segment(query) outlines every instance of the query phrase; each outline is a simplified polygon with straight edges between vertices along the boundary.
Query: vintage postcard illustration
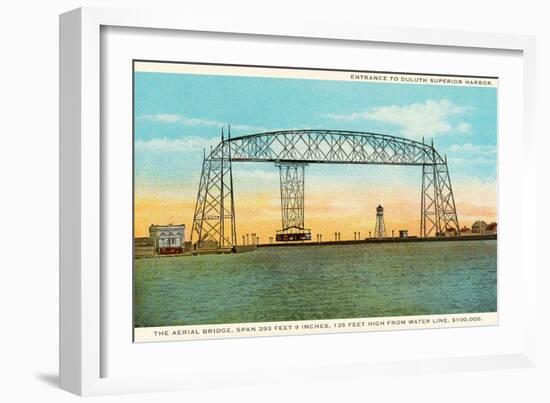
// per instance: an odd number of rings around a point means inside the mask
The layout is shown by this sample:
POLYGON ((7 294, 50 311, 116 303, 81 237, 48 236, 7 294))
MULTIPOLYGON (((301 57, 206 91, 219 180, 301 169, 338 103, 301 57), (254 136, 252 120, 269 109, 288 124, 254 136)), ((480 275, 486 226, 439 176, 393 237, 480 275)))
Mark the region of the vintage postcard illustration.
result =
POLYGON ((134 342, 139 342, 469 326, 497 325, 497 78, 400 73, 146 61, 133 62, 134 231, 133 292, 134 342))

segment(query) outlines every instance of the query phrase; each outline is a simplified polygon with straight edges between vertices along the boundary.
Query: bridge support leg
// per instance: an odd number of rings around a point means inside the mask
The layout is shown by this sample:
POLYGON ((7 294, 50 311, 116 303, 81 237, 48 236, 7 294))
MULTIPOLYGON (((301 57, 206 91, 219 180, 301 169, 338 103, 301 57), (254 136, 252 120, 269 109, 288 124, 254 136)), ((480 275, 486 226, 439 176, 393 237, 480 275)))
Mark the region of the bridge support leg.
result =
POLYGON ((191 234, 191 242, 194 249, 212 249, 216 248, 235 249, 237 236, 235 226, 235 218, 230 141, 223 141, 208 156, 204 156, 200 181, 191 234), (193 244, 194 236, 197 241, 193 244))
POLYGON ((460 235, 460 231, 454 198, 446 160, 442 163, 424 164, 422 170, 421 218, 420 231, 420 236, 424 237, 444 235, 448 231, 455 231, 455 235, 460 235))
POLYGON ((431 235, 435 235, 440 232, 439 223, 437 216, 438 211, 437 204, 436 179, 435 165, 430 164, 422 166, 422 182, 421 205, 421 213, 420 236, 423 237, 427 237, 431 235))
POLYGON ((310 230, 304 228, 304 196, 305 174, 305 163, 288 163, 277 163, 280 175, 281 204, 282 216, 282 229, 276 232, 276 241, 296 241, 311 240, 311 234, 310 230))
POLYGON ((460 235, 460 230, 453 192, 446 159, 445 157, 445 163, 436 165, 435 167, 437 180, 437 194, 439 213, 438 211, 439 226, 442 231, 456 230, 456 235, 460 235))

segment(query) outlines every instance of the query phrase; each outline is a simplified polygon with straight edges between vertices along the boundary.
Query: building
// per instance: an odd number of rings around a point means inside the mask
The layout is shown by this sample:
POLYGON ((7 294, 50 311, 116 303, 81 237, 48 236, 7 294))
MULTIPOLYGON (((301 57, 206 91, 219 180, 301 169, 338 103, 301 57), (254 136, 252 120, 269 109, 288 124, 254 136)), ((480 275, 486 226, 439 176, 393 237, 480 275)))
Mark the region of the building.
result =
POLYGON ((185 238, 185 224, 176 225, 170 224, 168 225, 150 225, 149 230, 150 238, 154 246, 155 253, 160 255, 173 254, 179 254, 184 252, 185 238))
POLYGON ((408 230, 399 230, 399 237, 402 238, 408 238, 408 230))
POLYGON ((447 237, 454 237, 458 235, 457 232, 456 228, 452 227, 446 227, 445 231, 443 232, 442 236, 447 237))
POLYGON ((137 258, 147 257, 154 256, 155 250, 154 243, 150 237, 137 237, 134 241, 134 257, 137 258))
POLYGON ((463 236, 471 235, 471 229, 465 226, 462 226, 464 227, 460 229, 460 235, 463 236))
POLYGON ((479 220, 472 225, 472 230, 470 231, 474 234, 482 235, 486 233, 487 224, 483 221, 479 220))
POLYGON ((493 223, 488 224, 485 230, 485 233, 488 234, 496 234, 497 232, 497 223, 495 222, 491 222, 493 223))

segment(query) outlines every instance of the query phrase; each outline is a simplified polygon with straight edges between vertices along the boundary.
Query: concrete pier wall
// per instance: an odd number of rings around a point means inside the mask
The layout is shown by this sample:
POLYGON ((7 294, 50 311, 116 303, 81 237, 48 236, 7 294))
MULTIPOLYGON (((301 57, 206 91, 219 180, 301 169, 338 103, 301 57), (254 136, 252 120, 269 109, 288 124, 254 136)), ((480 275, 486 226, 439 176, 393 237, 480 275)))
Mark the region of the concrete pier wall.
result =
POLYGON ((497 239, 497 234, 489 234, 487 235, 476 235, 447 237, 430 237, 426 238, 418 237, 396 238, 386 238, 380 239, 376 238, 372 238, 360 240, 350 240, 317 242, 305 242, 283 243, 259 244, 258 247, 272 247, 295 246, 318 246, 333 245, 356 244, 370 244, 391 243, 414 242, 441 242, 464 241, 470 241, 493 240, 497 239))

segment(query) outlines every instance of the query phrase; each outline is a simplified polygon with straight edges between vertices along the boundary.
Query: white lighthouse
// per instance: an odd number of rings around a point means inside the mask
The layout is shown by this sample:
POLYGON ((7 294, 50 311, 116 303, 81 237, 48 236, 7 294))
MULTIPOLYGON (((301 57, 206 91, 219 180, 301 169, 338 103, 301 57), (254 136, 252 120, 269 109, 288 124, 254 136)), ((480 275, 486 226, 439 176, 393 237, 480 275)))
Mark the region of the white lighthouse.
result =
POLYGON ((376 238, 381 239, 385 237, 385 231, 384 214, 384 210, 383 208, 380 204, 376 209, 376 221, 374 233, 374 238, 376 238))

